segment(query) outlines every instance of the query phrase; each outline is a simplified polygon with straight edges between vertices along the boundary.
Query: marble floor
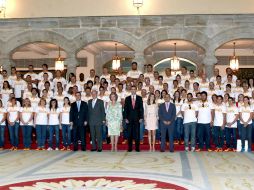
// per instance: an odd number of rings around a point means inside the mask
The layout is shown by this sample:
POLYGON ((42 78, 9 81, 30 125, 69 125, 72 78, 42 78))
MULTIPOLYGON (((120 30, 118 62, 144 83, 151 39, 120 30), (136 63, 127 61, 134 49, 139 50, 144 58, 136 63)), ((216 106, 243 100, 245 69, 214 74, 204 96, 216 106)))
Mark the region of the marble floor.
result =
POLYGON ((224 152, 220 153, 210 152, 189 153, 181 152, 170 153, 150 152, 131 153, 123 152, 111 153, 113 152, 83 152, 39 151, 11 151, 5 150, 0 152, 0 190, 5 189, 4 186, 16 183, 30 181, 46 179, 82 177, 119 177, 145 179, 174 184, 187 189, 222 190, 249 190, 254 189, 254 153, 242 153, 224 152))

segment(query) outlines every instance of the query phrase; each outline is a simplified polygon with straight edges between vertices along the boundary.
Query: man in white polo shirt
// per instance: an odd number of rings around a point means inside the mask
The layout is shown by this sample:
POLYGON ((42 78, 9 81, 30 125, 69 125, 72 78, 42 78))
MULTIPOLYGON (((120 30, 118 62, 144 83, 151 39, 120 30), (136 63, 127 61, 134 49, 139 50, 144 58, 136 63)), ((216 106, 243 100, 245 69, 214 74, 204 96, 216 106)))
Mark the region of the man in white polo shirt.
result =
POLYGON ((143 74, 141 72, 137 70, 137 62, 133 62, 132 65, 132 67, 130 71, 128 71, 127 76, 128 77, 132 78, 133 79, 138 79, 140 74, 143 74))
POLYGON ((183 116, 184 132, 184 137, 185 151, 188 152, 189 150, 189 137, 191 134, 191 151, 193 152, 195 151, 196 139, 196 130, 197 120, 198 108, 196 104, 194 103, 193 102, 193 95, 190 93, 188 93, 187 98, 188 101, 182 105, 181 110, 183 116))

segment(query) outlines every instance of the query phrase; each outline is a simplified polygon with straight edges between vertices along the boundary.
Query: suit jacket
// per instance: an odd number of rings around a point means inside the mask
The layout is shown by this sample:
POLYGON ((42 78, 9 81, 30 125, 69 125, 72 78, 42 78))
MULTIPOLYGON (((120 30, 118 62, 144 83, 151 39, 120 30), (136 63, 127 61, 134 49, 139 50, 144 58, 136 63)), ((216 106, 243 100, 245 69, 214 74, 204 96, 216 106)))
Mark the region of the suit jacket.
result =
POLYGON ((73 122, 74 126, 82 126, 85 124, 83 123, 88 121, 88 107, 86 102, 82 101, 81 100, 80 109, 78 112, 77 103, 75 102, 71 104, 70 115, 70 122, 73 122))
POLYGON ((171 122, 170 127, 172 124, 173 126, 175 121, 176 115, 176 109, 175 104, 171 103, 170 104, 167 112, 166 108, 166 104, 164 103, 160 105, 159 108, 159 114, 158 112, 160 122, 162 125, 166 125, 162 122, 165 121, 169 121, 171 122))
POLYGON ((92 105, 92 101, 93 101, 92 99, 88 101, 88 112, 89 114, 88 119, 89 117, 88 121, 89 125, 103 125, 103 121, 105 121, 106 117, 105 111, 104 104, 103 100, 99 99, 98 98, 93 109, 92 105))
POLYGON ((141 97, 137 95, 136 94, 135 107, 133 110, 132 104, 132 100, 131 96, 126 97, 125 101, 124 110, 124 119, 128 119, 129 122, 133 122, 131 121, 137 122, 141 119, 144 119, 144 113, 143 102, 142 97, 141 97))

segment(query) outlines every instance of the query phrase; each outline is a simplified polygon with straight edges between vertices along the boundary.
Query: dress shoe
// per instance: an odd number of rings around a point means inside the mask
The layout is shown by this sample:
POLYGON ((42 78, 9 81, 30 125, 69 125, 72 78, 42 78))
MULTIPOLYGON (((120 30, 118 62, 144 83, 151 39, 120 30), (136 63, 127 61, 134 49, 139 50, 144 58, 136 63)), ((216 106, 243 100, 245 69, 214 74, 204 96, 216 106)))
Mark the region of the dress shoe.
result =
POLYGON ((96 149, 91 149, 91 153, 92 152, 96 151, 96 149))
POLYGON ((132 152, 132 149, 128 149, 128 152, 132 152))
POLYGON ((166 151, 161 149, 160 152, 164 152, 166 151))
POLYGON ((102 152, 102 149, 98 149, 97 152, 102 152))
POLYGON ((82 148, 82 151, 86 151, 86 149, 84 148, 82 148))
POLYGON ((136 149, 136 152, 140 152, 140 149, 136 149))
POLYGON ((77 151, 79 150, 75 148, 74 150, 73 148, 73 151, 77 151))
POLYGON ((171 153, 175 152, 173 151, 175 150, 170 150, 171 153))

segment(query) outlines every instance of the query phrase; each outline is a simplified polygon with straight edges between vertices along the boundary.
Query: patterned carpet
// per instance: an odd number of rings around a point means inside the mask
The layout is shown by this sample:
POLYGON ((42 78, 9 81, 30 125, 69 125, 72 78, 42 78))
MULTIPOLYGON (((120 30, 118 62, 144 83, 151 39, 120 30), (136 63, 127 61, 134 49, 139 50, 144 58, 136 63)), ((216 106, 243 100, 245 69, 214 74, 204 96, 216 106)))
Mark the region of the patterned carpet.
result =
POLYGON ((235 153, 231 152, 225 153, 206 152, 194 153, 177 152, 172 154, 167 152, 163 153, 155 152, 146 152, 134 153, 120 152, 116 153, 106 152, 86 152, 36 151, 17 151, 13 152, 6 150, 0 152, 0 190, 15 189, 21 190, 44 189, 56 190, 59 189, 73 189, 78 188, 100 190, 145 190, 153 189, 153 190, 176 189, 178 190, 189 189, 193 190, 200 189, 208 190, 213 189, 227 190, 231 189, 244 190, 249 190, 254 189, 254 155, 251 153, 235 153))

